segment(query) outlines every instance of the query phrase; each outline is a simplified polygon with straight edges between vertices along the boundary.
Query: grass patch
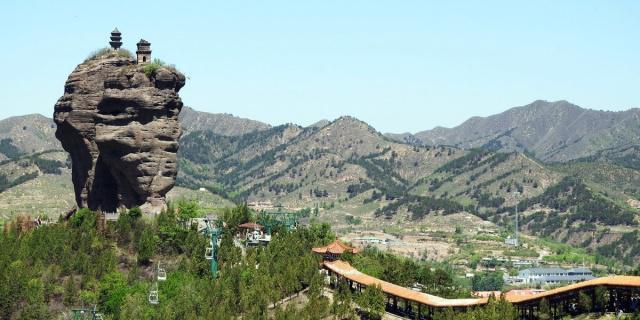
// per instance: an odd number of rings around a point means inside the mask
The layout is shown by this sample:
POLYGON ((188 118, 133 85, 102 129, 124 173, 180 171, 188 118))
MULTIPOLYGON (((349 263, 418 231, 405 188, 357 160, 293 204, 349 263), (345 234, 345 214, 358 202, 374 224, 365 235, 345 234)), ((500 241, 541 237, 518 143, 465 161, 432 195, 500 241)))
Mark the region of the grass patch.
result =
POLYGON ((135 57, 129 50, 121 48, 117 50, 115 50, 109 47, 104 47, 94 51, 86 58, 84 62, 101 58, 110 57, 126 57, 132 59, 135 57))
POLYGON ((163 67, 175 72, 179 72, 179 70, 172 64, 168 64, 161 60, 162 59, 154 58, 152 62, 148 64, 144 65, 143 70, 146 76, 150 78, 150 77, 154 76, 158 69, 162 68, 163 67))
POLYGON ((155 58, 151 63, 144 65, 143 70, 145 74, 147 77, 151 77, 155 74, 158 69, 166 65, 167 64, 163 61, 157 58, 155 58))

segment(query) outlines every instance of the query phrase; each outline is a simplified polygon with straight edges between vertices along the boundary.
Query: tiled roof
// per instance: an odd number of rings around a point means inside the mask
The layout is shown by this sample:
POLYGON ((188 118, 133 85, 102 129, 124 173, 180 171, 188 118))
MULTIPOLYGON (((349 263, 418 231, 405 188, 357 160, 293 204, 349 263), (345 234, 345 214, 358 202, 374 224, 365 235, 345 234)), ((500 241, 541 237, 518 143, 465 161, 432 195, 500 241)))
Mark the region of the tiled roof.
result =
POLYGON ((517 303, 530 301, 564 293, 574 290, 577 290, 585 288, 600 286, 612 286, 635 287, 640 287, 640 277, 636 276, 612 276, 608 277, 603 277, 577 283, 565 286, 551 290, 531 296, 515 297, 507 299, 513 303, 517 303))
POLYGON ((246 229, 262 229, 263 227, 262 225, 252 222, 248 222, 246 223, 241 224, 237 227, 241 228, 246 229))
POLYGON ((387 282, 365 274, 352 267, 349 263, 340 260, 331 262, 324 262, 324 265, 329 269, 351 280, 367 286, 374 285, 380 285, 384 292, 404 299, 435 307, 461 307, 482 304, 486 303, 487 299, 485 298, 457 299, 447 299, 412 290, 408 288, 387 282))
POLYGON ((325 253, 340 254, 344 253, 346 251, 353 253, 358 253, 359 249, 351 247, 345 244, 339 240, 336 240, 327 246, 314 248, 311 250, 316 253, 323 254, 325 253))

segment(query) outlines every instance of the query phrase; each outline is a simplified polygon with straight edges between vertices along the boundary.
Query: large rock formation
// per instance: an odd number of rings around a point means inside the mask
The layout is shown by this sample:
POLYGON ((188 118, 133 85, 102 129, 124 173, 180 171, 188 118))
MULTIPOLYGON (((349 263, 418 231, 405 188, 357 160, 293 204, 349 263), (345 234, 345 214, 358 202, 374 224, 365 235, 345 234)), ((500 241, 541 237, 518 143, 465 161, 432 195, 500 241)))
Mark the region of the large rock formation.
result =
POLYGON ((56 137, 72 158, 72 177, 78 206, 106 212, 113 212, 122 207, 140 206, 145 212, 156 213, 165 207, 165 194, 174 186, 177 173, 177 160, 178 140, 181 134, 178 116, 183 104, 177 92, 185 85, 185 76, 173 68, 148 66, 138 65, 131 58, 112 53, 86 61, 78 66, 67 79, 64 94, 55 105, 54 120, 57 125, 56 137))

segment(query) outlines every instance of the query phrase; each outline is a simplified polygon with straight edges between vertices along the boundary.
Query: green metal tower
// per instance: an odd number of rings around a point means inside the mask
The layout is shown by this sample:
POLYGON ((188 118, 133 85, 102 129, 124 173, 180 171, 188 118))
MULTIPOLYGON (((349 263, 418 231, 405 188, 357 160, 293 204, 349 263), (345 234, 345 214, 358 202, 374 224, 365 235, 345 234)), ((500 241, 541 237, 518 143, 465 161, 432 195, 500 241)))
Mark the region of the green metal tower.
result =
POLYGON ((205 259, 210 260, 210 271, 214 279, 217 277, 218 265, 218 247, 217 243, 222 229, 222 222, 218 220, 214 221, 208 221, 205 229, 205 233, 210 239, 210 247, 207 248, 205 254, 205 259), (215 223, 215 225, 211 224, 215 223))
POLYGON ((282 227, 288 230, 292 230, 298 227, 298 221, 295 213, 287 212, 280 212, 263 212, 259 213, 258 222, 260 225, 264 226, 267 234, 271 234, 273 228, 282 227))

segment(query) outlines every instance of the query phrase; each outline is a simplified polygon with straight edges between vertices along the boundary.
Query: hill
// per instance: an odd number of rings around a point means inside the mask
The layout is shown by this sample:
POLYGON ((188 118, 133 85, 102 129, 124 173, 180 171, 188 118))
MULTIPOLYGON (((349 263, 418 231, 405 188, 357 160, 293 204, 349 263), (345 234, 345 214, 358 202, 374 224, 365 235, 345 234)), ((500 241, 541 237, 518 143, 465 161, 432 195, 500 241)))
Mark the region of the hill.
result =
MULTIPOLYGON (((436 146, 409 144, 391 139, 360 120, 350 117, 343 117, 307 127, 289 124, 274 127, 229 116, 186 111, 185 133, 180 140, 178 186, 181 194, 190 194, 189 198, 200 199, 203 195, 199 189, 205 188, 210 209, 230 203, 227 199, 248 203, 259 209, 315 210, 321 212, 320 218, 331 222, 337 230, 351 230, 354 221, 362 220, 371 225, 400 232, 411 230, 418 232, 426 218, 461 213, 470 214, 511 229, 513 208, 518 203, 523 219, 523 231, 532 235, 551 238, 588 248, 592 253, 620 257, 633 253, 632 259, 639 257, 629 239, 634 239, 640 198, 640 191, 637 187, 640 175, 635 162, 636 147, 600 150, 589 156, 562 163, 549 164, 539 161, 528 153, 512 151, 497 142, 485 143, 482 148, 467 149, 456 146, 436 146), (574 196, 590 206, 566 200, 574 196), (602 251, 610 245, 617 245, 622 249, 602 251), (567 177, 576 178, 567 182, 567 177)), ((45 213, 66 211, 69 205, 62 194, 56 201, 49 201, 46 194, 61 193, 56 175, 68 175, 68 161, 65 152, 45 152, 28 155, 17 155, 0 163, 0 172, 5 178, 5 191, 0 193, 0 198, 14 204, 15 210, 4 211, 5 218, 30 208, 37 202, 37 212, 45 213)))
POLYGON ((387 139, 365 123, 350 117, 342 117, 321 128, 313 127, 304 128, 293 125, 285 125, 237 137, 224 137, 211 132, 195 132, 184 137, 181 146, 181 173, 178 180, 195 187, 203 186, 236 191, 236 195, 251 201, 270 200, 275 203, 285 203, 289 206, 303 207, 319 201, 327 202, 334 201, 374 188, 383 189, 390 193, 397 192, 464 151, 447 148, 438 149, 412 146, 387 139), (212 187, 211 182, 218 185, 212 187))
POLYGON ((51 119, 39 114, 30 114, 30 115, 11 117, 0 121, 0 160, 17 157, 21 155, 29 154, 49 150, 62 150, 60 143, 54 138, 55 128, 55 124, 51 119))
POLYGON ((411 134, 391 135, 389 136, 403 141, 431 145, 451 145, 467 149, 485 146, 511 151, 528 151, 540 159, 549 162, 566 161, 593 155, 602 150, 620 148, 640 144, 640 128, 637 124, 640 120, 640 109, 632 109, 616 112, 585 109, 565 101, 550 102, 539 100, 527 105, 513 108, 499 114, 486 117, 474 117, 453 128, 438 127, 434 129, 411 134))
POLYGON ((222 113, 210 113, 198 111, 186 106, 184 106, 179 116, 183 131, 183 136, 193 131, 206 130, 210 130, 220 135, 233 136, 245 134, 254 131, 269 129, 270 125, 258 121, 236 117, 230 114, 222 113))
MULTIPOLYGON (((447 215, 459 212, 468 212, 503 226, 511 226, 514 207, 518 202, 526 222, 524 230, 536 236, 547 236, 577 245, 583 245, 593 250, 619 240, 620 237, 601 238, 597 243, 585 243, 588 232, 606 232, 615 227, 621 235, 631 232, 637 221, 637 210, 627 203, 639 200, 635 192, 625 192, 633 182, 626 182, 626 188, 621 183, 616 193, 607 191, 606 183, 616 183, 581 175, 568 186, 566 178, 575 174, 572 167, 589 163, 595 173, 612 165, 604 162, 579 162, 560 165, 548 165, 520 152, 498 152, 490 148, 466 149, 444 146, 420 146, 403 143, 387 138, 365 123, 351 117, 342 117, 322 127, 313 126, 305 128, 289 124, 234 137, 220 135, 210 131, 195 131, 183 137, 180 152, 180 170, 178 184, 194 189, 203 187, 239 202, 245 201, 258 207, 271 208, 283 207, 289 209, 322 208, 324 218, 338 228, 350 215, 361 219, 378 218, 378 224, 388 221, 388 226, 400 226, 404 229, 430 215, 447 215), (583 202, 558 206, 569 193, 583 202), (549 232, 550 228, 528 226, 531 221, 542 226, 556 226, 560 232, 549 232), (540 217, 539 211, 549 213, 540 217)), ((614 253, 600 252, 606 257, 614 253)), ((637 173, 634 169, 622 169, 637 173)))

